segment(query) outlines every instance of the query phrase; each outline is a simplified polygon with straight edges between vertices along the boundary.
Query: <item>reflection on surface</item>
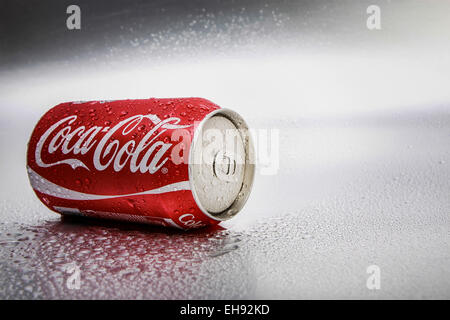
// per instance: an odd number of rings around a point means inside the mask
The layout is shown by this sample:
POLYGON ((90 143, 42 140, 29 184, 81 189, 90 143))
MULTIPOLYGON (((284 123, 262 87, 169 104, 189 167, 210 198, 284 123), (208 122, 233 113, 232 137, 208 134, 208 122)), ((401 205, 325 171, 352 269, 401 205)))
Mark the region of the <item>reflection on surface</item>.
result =
POLYGON ((242 235, 228 231, 219 227, 188 232, 156 227, 85 219, 64 218, 60 221, 48 221, 38 225, 4 224, 0 225, 0 298, 149 298, 165 299, 190 298, 220 298, 227 297, 240 298, 248 294, 247 262, 237 249, 242 241, 242 235), (75 280, 79 272, 79 289, 76 289, 75 280), (220 258, 227 253, 227 259, 220 258))
POLYGON ((45 208, 33 194, 26 177, 23 161, 27 137, 22 144, 5 144, 19 137, 14 130, 5 130, 3 136, 5 155, 0 186, 0 220, 0 298, 225 298, 278 299, 395 298, 448 298, 450 290, 449 246, 450 206, 450 167, 448 141, 450 130, 448 112, 430 111, 426 113, 336 119, 300 120, 289 122, 282 119, 269 121, 275 127, 280 127, 280 170, 276 176, 258 175, 248 203, 240 214, 223 224, 228 230, 199 230, 194 233, 178 232, 174 230, 106 222, 82 221, 65 222, 47 221, 57 216, 45 208), (367 265, 379 265, 385 277, 381 290, 375 292, 366 288, 367 265), (71 275, 66 268, 74 262, 80 269, 80 290, 71 290, 66 287, 71 275))

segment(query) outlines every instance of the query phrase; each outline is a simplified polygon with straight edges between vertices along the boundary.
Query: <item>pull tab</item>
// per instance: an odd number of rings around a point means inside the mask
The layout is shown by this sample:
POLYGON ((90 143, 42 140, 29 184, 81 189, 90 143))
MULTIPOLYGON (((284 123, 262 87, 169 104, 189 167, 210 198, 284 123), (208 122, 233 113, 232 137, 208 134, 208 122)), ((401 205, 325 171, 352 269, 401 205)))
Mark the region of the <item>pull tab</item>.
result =
POLYGON ((215 176, 219 179, 223 181, 234 181, 234 175, 236 171, 236 160, 234 154, 226 154, 222 151, 219 151, 215 156, 213 164, 213 168, 215 176))

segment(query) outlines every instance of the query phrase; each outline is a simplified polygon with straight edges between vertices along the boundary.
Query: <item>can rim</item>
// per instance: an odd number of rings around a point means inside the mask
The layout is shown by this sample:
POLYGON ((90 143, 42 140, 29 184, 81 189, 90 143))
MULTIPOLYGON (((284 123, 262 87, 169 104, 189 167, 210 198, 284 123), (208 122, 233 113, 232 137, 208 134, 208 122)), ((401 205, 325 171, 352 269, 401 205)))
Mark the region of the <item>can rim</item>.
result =
POLYGON ((236 215, 243 207, 247 201, 253 184, 255 168, 254 153, 255 153, 253 141, 247 124, 243 118, 236 112, 226 108, 220 108, 206 115, 195 129, 189 152, 188 173, 191 192, 197 205, 203 213, 210 218, 217 221, 224 221, 229 219, 236 215), (232 122, 239 131, 244 145, 245 155, 244 175, 241 187, 237 197, 227 209, 217 213, 210 212, 204 208, 200 201, 195 188, 192 175, 194 162, 192 161, 196 143, 200 136, 205 123, 214 116, 223 116, 232 122), (243 137, 243 131, 246 133, 243 137))

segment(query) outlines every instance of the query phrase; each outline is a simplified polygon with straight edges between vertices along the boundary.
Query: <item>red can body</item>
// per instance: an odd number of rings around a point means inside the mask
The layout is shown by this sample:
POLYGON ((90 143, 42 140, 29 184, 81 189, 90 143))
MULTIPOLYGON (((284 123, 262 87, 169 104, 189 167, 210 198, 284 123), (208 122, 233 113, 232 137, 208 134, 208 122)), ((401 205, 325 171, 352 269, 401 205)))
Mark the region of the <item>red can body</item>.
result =
POLYGON ((197 204, 190 187, 188 164, 186 160, 197 123, 219 107, 210 101, 199 98, 183 98, 179 99, 155 99, 108 101, 70 102, 60 104, 51 109, 40 119, 33 132, 29 142, 27 156, 27 167, 31 184, 38 197, 48 208, 59 213, 94 217, 118 219, 177 227, 184 229, 216 224, 221 222, 204 214, 197 204))

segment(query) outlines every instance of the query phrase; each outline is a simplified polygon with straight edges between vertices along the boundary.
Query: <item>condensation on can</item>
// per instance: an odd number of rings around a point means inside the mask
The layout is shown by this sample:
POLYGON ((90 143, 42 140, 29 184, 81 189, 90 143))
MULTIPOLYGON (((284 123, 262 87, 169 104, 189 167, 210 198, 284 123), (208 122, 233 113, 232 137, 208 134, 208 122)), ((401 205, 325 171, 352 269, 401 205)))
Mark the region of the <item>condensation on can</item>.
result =
POLYGON ((189 160, 189 178, 192 193, 197 204, 204 214, 213 219, 221 221, 227 220, 234 216, 241 210, 248 198, 252 187, 255 169, 254 146, 247 124, 239 114, 229 109, 218 109, 207 115, 196 129, 190 151, 189 160), (204 148, 210 146, 211 141, 206 137, 212 130, 225 140, 206 154, 204 148), (201 156, 203 161, 198 161, 201 156))
POLYGON ((28 143, 27 158, 27 169, 30 182, 37 196, 49 209, 62 214, 157 224, 187 229, 215 224, 232 217, 240 211, 247 200, 252 186, 255 171, 254 148, 247 124, 236 112, 221 108, 210 101, 200 98, 153 99, 79 102, 68 102, 57 105, 44 114, 35 127, 28 143), (187 134, 189 142, 183 150, 182 162, 168 161, 175 147, 179 146, 178 133, 187 134), (208 143, 210 133, 215 133, 225 140, 220 144, 208 143), (156 144, 166 147, 154 152, 156 144), (108 156, 103 164, 101 156, 108 156), (127 156, 121 159, 125 151, 127 156))

